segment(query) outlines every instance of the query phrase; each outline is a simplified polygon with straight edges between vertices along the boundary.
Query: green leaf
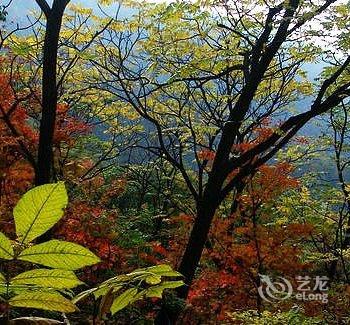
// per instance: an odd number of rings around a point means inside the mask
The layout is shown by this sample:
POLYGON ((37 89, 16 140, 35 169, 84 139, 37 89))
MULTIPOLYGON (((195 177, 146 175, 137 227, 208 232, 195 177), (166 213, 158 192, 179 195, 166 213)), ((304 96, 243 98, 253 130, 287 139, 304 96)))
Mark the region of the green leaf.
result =
POLYGON ((15 277, 10 281, 11 285, 19 285, 24 284, 33 285, 37 285, 41 287, 46 287, 58 289, 70 289, 82 284, 83 284, 76 276, 72 271, 53 269, 55 270, 41 269, 36 269, 30 271, 24 272, 20 274, 15 277))
POLYGON ((161 276, 157 275, 151 275, 147 277, 146 276, 145 282, 148 284, 152 285, 159 284, 161 281, 161 276))
POLYGON ((57 269, 74 270, 90 265, 97 264, 100 260, 97 256, 87 249, 77 244, 58 240, 50 240, 50 241, 27 248, 17 258, 21 260, 39 264, 57 269))
POLYGON ((19 201, 14 209, 14 215, 16 230, 16 234, 22 243, 26 243, 30 242, 50 229, 60 220, 64 213, 63 209, 67 206, 68 200, 66 190, 63 182, 59 182, 54 184, 48 184, 36 187, 25 193, 19 201))
POLYGON ((11 242, 4 234, 0 232, 0 258, 9 260, 13 259, 14 255, 14 253, 11 242))
POLYGON ((162 282, 161 286, 165 288, 163 289, 171 289, 179 287, 184 285, 185 283, 181 280, 179 281, 166 281, 162 282))
POLYGON ((147 297, 154 297, 161 298, 164 290, 167 289, 171 289, 179 287, 184 285, 184 282, 182 281, 165 281, 159 285, 150 287, 151 288, 146 289, 144 295, 147 297))
POLYGON ((1 272, 0 275, 0 294, 5 294, 7 291, 7 285, 6 281, 7 282, 5 277, 1 272))
POLYGON ((163 295, 164 288, 160 286, 155 286, 143 291, 143 295, 146 297, 153 298, 162 298, 162 293, 163 295))
POLYGON ((114 293, 122 289, 122 286, 120 285, 118 286, 110 284, 106 285, 108 284, 103 283, 98 287, 90 289, 87 290, 80 293, 76 296, 74 298, 72 301, 75 303, 76 303, 81 300, 84 299, 91 294, 93 294, 95 299, 96 300, 102 296, 106 295, 112 286, 113 290, 113 294, 114 293))
POLYGON ((138 289, 136 288, 130 288, 115 298, 111 307, 111 311, 112 315, 121 310, 127 306, 134 301, 134 297, 137 295, 138 291, 138 289))
POLYGON ((145 272, 149 272, 160 276, 166 276, 171 277, 175 276, 178 277, 182 277, 182 274, 172 269, 171 266, 164 264, 160 264, 162 265, 158 265, 146 268, 136 270, 130 274, 133 274, 131 275, 140 274, 145 272))
POLYGON ((7 301, 7 299, 2 298, 1 295, 7 295, 8 290, 6 284, 0 283, 0 301, 7 301))
MULTIPOLYGON (((93 293, 95 300, 96 300, 102 296, 106 295, 110 289, 110 287, 106 286, 104 287, 98 288, 97 290, 93 292, 93 293)), ((117 287, 115 288, 121 289, 121 286, 117 287)), ((114 286, 113 288, 113 292, 115 290, 114 286)))
POLYGON ((48 287, 41 287, 37 285, 19 284, 12 284, 8 286, 8 291, 12 296, 15 294, 19 294, 36 292, 43 293, 52 293, 59 292, 63 294, 69 294, 69 289, 56 289, 48 287))
POLYGON ((49 293, 47 292, 25 292, 13 297, 9 300, 9 304, 14 307, 18 307, 35 308, 39 309, 69 313, 73 312, 77 310, 76 306, 69 300, 64 297, 56 292, 49 293))
POLYGON ((171 266, 167 265, 163 264, 165 265, 159 265, 151 267, 148 268, 148 271, 163 276, 177 276, 181 277, 184 276, 180 273, 172 269, 171 266))

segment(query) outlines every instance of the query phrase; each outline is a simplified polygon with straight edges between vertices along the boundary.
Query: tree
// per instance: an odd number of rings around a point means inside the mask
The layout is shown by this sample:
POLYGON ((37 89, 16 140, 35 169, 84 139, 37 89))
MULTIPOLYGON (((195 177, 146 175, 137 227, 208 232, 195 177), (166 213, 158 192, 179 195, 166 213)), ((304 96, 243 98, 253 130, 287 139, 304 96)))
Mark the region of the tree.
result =
MULTIPOLYGON (((40 121, 40 126, 38 150, 37 159, 31 159, 35 169, 35 182, 38 186, 52 181, 53 157, 53 139, 56 120, 56 113, 58 101, 57 68, 57 59, 59 35, 62 24, 62 19, 65 9, 70 0, 54 0, 51 8, 45 0, 38 0, 36 2, 42 11, 46 19, 46 23, 44 43, 43 49, 41 102, 40 103, 42 107, 40 121)), ((36 27, 36 25, 40 19, 40 17, 28 26, 22 28, 18 27, 6 34, 1 33, 1 48, 5 42, 8 50, 12 46, 8 44, 12 37, 18 32, 22 30, 29 30, 36 27)), ((25 54, 29 48, 20 48, 21 53, 25 54)), ((12 1, 11 0, 4 10, 9 8, 12 1)), ((32 90, 29 86, 30 92, 30 96, 32 96, 32 90)), ((33 34, 38 38, 38 33, 33 34)))
POLYGON ((332 136, 331 143, 334 155, 334 162, 336 169, 336 173, 340 189, 342 194, 339 201, 338 216, 338 220, 335 237, 335 259, 331 261, 330 266, 329 274, 332 279, 335 277, 337 270, 337 266, 340 262, 342 267, 343 273, 347 282, 350 282, 348 271, 344 259, 344 255, 346 255, 346 251, 350 246, 350 204, 349 189, 347 183, 347 178, 346 167, 349 163, 349 160, 347 156, 347 143, 348 133, 347 129, 348 123, 348 116, 347 107, 343 101, 339 108, 331 110, 330 113, 329 125, 332 132, 332 136))
MULTIPOLYGON (((181 174, 196 203, 196 218, 181 262, 178 269, 185 277, 188 284, 192 282, 216 211, 225 198, 245 185, 245 180, 254 174, 258 168, 275 156, 298 132, 307 122, 337 106, 350 95, 350 83, 345 77, 348 73, 350 58, 341 47, 331 75, 322 78, 318 87, 312 87, 308 81, 302 65, 324 55, 325 51, 320 47, 316 47, 311 43, 315 35, 321 37, 309 25, 322 13, 326 13, 335 1, 321 1, 316 4, 308 4, 292 0, 287 3, 274 4, 264 3, 258 10, 253 2, 247 1, 239 5, 227 2, 213 4, 206 2, 207 7, 202 7, 200 2, 193 4, 185 2, 154 6, 140 5, 133 19, 115 20, 95 45, 98 57, 90 60, 100 74, 100 80, 91 79, 90 83, 115 96, 115 100, 125 104, 124 109, 134 110, 146 121, 145 128, 147 133, 154 135, 144 148, 168 160, 181 174), (288 109, 305 94, 312 99, 307 109, 294 113, 288 109), (269 131, 258 137, 256 131, 268 118, 272 124, 269 131), (214 159, 210 165, 208 159, 200 160, 200 153, 204 150, 212 152, 214 159), (211 16, 209 10, 217 10, 217 15, 211 16), (188 173, 194 168, 197 176, 188 173)), ((189 287, 180 288, 180 296, 186 298, 189 287)))
MULTIPOLYGON (((90 30, 88 21, 94 18, 91 10, 83 10, 77 6, 73 6, 66 10, 70 0, 61 0, 53 1, 51 8, 46 1, 36 1, 42 13, 29 20, 29 24, 23 27, 19 26, 11 29, 11 23, 5 24, 9 31, 0 32, 0 47, 11 60, 11 69, 10 78, 14 78, 16 72, 22 77, 16 79, 17 84, 12 90, 26 92, 27 96, 37 101, 37 109, 31 116, 38 124, 39 141, 37 151, 31 162, 35 168, 35 184, 40 185, 58 179, 54 155, 55 145, 55 129, 59 123, 58 119, 62 116, 62 107, 66 107, 66 115, 70 118, 74 115, 88 124, 95 125, 99 122, 90 123, 95 118, 92 110, 82 113, 83 107, 90 106, 93 101, 95 110, 99 109, 95 93, 85 89, 84 95, 77 89, 71 89, 73 79, 72 75, 78 73, 78 63, 84 59, 84 52, 90 46, 93 39, 98 36, 108 23, 104 23, 98 30, 90 30), (29 34, 24 37, 19 33, 24 29, 29 34), (44 23, 42 20, 42 16, 46 17, 44 23), (37 78, 42 72, 42 78, 37 78)), ((111 147, 101 154, 101 160, 109 158, 110 154, 115 154, 115 145, 113 139, 111 147)), ((5 8, 11 8, 11 0, 5 8)), ((104 105, 105 99, 101 99, 100 105, 104 105)), ((99 165, 100 161, 89 172, 99 165)), ((79 88, 76 81, 76 88, 79 88)))
POLYGON ((49 183, 52 179, 53 151, 53 138, 56 119, 56 113, 58 100, 57 91, 57 57, 59 37, 64 11, 70 0, 54 0, 51 8, 45 0, 36 0, 37 3, 46 17, 46 28, 43 52, 42 95, 42 108, 40 126, 37 165, 35 184, 38 185, 49 183))
MULTIPOLYGON (((196 209, 194 223, 178 269, 185 275, 188 286, 179 290, 180 297, 186 298, 205 246, 210 247, 208 235, 216 215, 224 206, 233 216, 239 204, 239 199, 257 173, 293 139, 301 128, 314 118, 343 105, 347 106, 350 93, 347 27, 343 22, 349 11, 344 5, 334 6, 336 0, 321 0, 309 3, 292 0, 282 3, 244 1, 238 4, 227 1, 183 2, 155 5, 131 1, 134 16, 127 18, 94 16, 91 11, 79 7, 73 12, 81 14, 77 20, 68 15, 68 20, 82 22, 77 26, 66 23, 59 37, 63 13, 68 2, 56 0, 50 8, 45 1, 37 1, 45 15, 47 20, 45 41, 54 40, 44 50, 42 102, 43 108, 39 109, 40 125, 39 158, 33 162, 37 175, 37 183, 46 182, 54 177, 53 148, 55 134, 67 136, 54 130, 56 125, 61 123, 56 115, 58 108, 67 107, 78 115, 87 107, 89 120, 101 124, 107 122, 111 145, 103 147, 101 140, 98 145, 105 150, 78 179, 86 180, 113 164, 120 150, 116 150, 117 138, 124 144, 130 144, 123 135, 135 132, 132 142, 137 156, 141 150, 148 150, 150 160, 157 160, 165 172, 169 167, 172 178, 178 180, 180 175, 187 188, 183 197, 192 196, 187 205, 196 209), (319 76, 318 84, 312 84, 308 78, 305 64, 314 62, 324 58, 328 66, 319 76), (334 27, 338 34, 332 48, 314 45, 315 37, 328 43, 327 32, 334 27), (322 27, 317 30, 311 23, 319 20, 322 27), (333 14, 336 18, 334 24, 324 14, 333 14), (299 100, 304 100, 302 108, 293 109, 299 100), (67 90, 75 82, 79 89, 67 90), (82 29, 88 32, 89 39, 83 36, 82 29), (56 62, 45 61, 45 54, 56 62), (54 76, 55 82, 47 79, 49 75, 54 76)), ((28 49, 15 41, 12 45, 20 58, 28 49)), ((67 169, 68 154, 58 169, 61 178, 67 169)), ((143 183, 147 173, 141 175, 140 202, 147 187, 143 183)), ((159 322, 165 323, 169 317, 175 320, 177 315, 162 313, 159 322)), ((36 96, 37 92, 28 87, 31 96, 36 96)), ((5 36, 7 47, 13 38, 5 36)), ((41 33, 32 33, 39 40, 41 33)), ((34 65, 41 69, 41 61, 34 65)), ((107 4, 114 1, 100 1, 107 4)), ((39 42, 34 42, 39 50, 39 42)))
MULTIPOLYGON (((257 290, 261 284, 260 274, 280 274, 284 277, 294 277, 310 266, 301 259, 304 247, 299 244, 303 238, 309 238, 313 228, 310 224, 291 218, 290 214, 279 212, 280 205, 279 201, 292 190, 299 188, 300 182, 291 175, 295 168, 289 163, 278 162, 273 165, 262 165, 254 176, 249 181, 246 187, 237 200, 239 205, 232 216, 220 216, 225 213, 221 210, 215 218, 208 238, 210 243, 202 259, 200 276, 196 278, 189 294, 190 300, 195 310, 201 310, 197 317, 216 320, 225 320, 232 311, 243 309, 256 309, 259 313, 264 310, 264 303, 257 290)), ((194 322, 193 310, 191 308, 186 315, 194 322)), ((278 308, 284 308, 280 304, 278 308)))

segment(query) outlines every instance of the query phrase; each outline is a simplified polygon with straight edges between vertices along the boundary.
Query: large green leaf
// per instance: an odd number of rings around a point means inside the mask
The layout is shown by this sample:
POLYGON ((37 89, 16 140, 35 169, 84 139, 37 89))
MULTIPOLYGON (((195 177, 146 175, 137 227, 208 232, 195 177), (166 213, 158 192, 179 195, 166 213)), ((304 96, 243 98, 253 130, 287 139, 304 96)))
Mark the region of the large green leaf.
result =
POLYGON ((14 209, 14 216, 17 236, 22 243, 27 243, 41 235, 51 228, 60 220, 64 213, 63 209, 67 206, 68 200, 66 190, 63 182, 59 182, 54 184, 47 184, 33 188, 23 195, 14 209))
POLYGON ((73 312, 77 310, 76 306, 69 300, 64 297, 55 291, 50 293, 46 292, 25 292, 13 297, 9 300, 9 304, 14 307, 19 307, 36 308, 46 310, 62 312, 67 313, 73 312))
POLYGON ((21 285, 25 284, 30 285, 36 285, 42 287, 47 287, 57 289, 70 289, 75 287, 83 283, 76 276, 73 271, 62 270, 52 269, 54 270, 44 269, 37 269, 25 272, 20 274, 15 277, 10 281, 11 285, 21 285))
POLYGON ((156 297, 161 298, 164 290, 167 289, 171 289, 179 287, 184 285, 184 282, 182 281, 164 281, 159 285, 150 287, 142 292, 145 297, 156 297))
POLYGON ((4 234, 0 232, 0 258, 9 260, 13 259, 14 255, 14 253, 11 242, 4 234))
POLYGON ((35 263, 56 269, 73 270, 98 263, 100 260, 97 256, 87 249, 77 244, 69 242, 57 240, 50 240, 50 241, 27 248, 18 256, 18 259, 35 263))
POLYGON ((134 299, 138 292, 138 289, 136 288, 130 288, 115 298, 111 307, 111 311, 112 315, 121 310, 127 306, 131 303, 134 302, 134 299))

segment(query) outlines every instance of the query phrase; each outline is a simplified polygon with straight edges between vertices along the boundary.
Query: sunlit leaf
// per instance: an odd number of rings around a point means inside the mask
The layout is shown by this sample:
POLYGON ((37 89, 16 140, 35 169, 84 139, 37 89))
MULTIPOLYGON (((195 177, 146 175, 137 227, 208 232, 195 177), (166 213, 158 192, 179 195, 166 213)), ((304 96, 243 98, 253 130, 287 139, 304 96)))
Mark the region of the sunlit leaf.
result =
POLYGON ((39 309, 69 313, 73 312, 77 310, 76 306, 69 300, 64 297, 56 292, 49 293, 47 292, 25 292, 13 297, 9 300, 9 304, 14 307, 38 308, 39 309))
POLYGON ((146 268, 136 270, 130 274, 140 274, 145 272, 149 272, 160 276, 166 276, 171 277, 175 276, 178 277, 182 277, 181 273, 178 272, 173 270, 171 267, 171 266, 165 264, 161 264, 159 265, 153 266, 146 268))
POLYGON ((145 291, 144 294, 146 297, 156 297, 161 298, 164 290, 167 289, 172 289, 183 286, 185 282, 181 281, 166 281, 157 286, 153 286, 143 291, 145 291))
POLYGON ((50 240, 50 241, 27 248, 18 257, 18 259, 58 269, 71 270, 75 270, 80 268, 98 263, 100 259, 88 249, 78 244, 57 240, 50 240))
POLYGON ((136 288, 132 288, 128 289, 124 292, 115 298, 111 307, 111 311, 112 315, 121 310, 127 306, 134 301, 134 299, 138 292, 138 289, 136 288))
POLYGON ((0 232, 0 258, 9 260, 13 259, 14 255, 14 253, 11 242, 4 234, 0 232))
POLYGON ((145 282, 152 285, 159 284, 161 281, 161 276, 157 275, 151 275, 146 277, 145 282))
POLYGON ((52 269, 54 270, 44 269, 37 269, 25 272, 24 272, 11 279, 10 283, 13 285, 19 285, 23 284, 36 285, 43 287, 48 287, 58 289, 68 289, 73 288, 83 283, 76 276, 73 271, 62 270, 52 269))
POLYGON ((1 273, 0 274, 0 294, 3 294, 7 292, 7 285, 5 276, 1 273))
POLYGON ((19 201, 14 209, 14 216, 17 236, 22 243, 26 243, 30 242, 50 229, 60 220, 64 213, 63 209, 67 206, 68 200, 66 190, 63 182, 59 182, 54 184, 47 184, 40 186, 34 188, 25 193, 19 201))

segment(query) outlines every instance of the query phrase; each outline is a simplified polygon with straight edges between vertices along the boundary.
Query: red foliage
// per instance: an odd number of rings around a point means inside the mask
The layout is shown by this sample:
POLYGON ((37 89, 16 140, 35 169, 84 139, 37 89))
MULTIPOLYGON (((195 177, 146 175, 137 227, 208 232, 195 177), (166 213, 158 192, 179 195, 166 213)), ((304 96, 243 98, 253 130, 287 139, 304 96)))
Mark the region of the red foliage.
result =
POLYGON ((215 157, 215 152, 210 150, 202 150, 197 153, 198 157, 200 160, 204 160, 213 161, 215 157))
MULTIPOLYGON (((185 315, 186 322, 194 322, 194 318, 202 318, 209 322, 226 321, 227 313, 242 309, 256 309, 259 302, 257 290, 259 283, 258 273, 269 274, 279 274, 292 277, 298 274, 302 274, 309 265, 301 262, 300 257, 302 251, 298 243, 309 236, 313 229, 312 225, 293 223, 282 225, 274 222, 271 209, 281 193, 299 186, 298 180, 291 176, 294 167, 287 163, 279 163, 275 165, 262 165, 252 179, 246 179, 246 189, 238 198, 238 208, 233 215, 226 217, 217 216, 212 225, 207 248, 202 258, 199 278, 194 281, 189 294, 189 301, 192 306, 189 313, 185 315)), ((169 256, 175 256, 171 247, 169 256)), ((189 219, 186 225, 191 225, 189 219)))
POLYGON ((0 214, 2 215, 1 224, 2 229, 8 232, 13 232, 11 220, 11 216, 9 212, 22 194, 31 184, 34 178, 34 172, 33 168, 24 157, 23 152, 23 145, 31 152, 34 152, 37 134, 30 125, 29 117, 21 104, 16 98, 10 83, 9 77, 5 74, 0 74, 0 214))
POLYGON ((55 129, 54 138, 54 143, 56 147, 59 147, 63 144, 69 147, 73 147, 75 143, 77 138, 82 135, 86 135, 91 130, 91 126, 77 118, 70 115, 69 106, 65 104, 58 104, 57 109, 56 125, 55 129))
POLYGON ((117 235, 115 227, 117 215, 114 211, 110 211, 101 206, 91 206, 87 201, 73 201, 69 206, 61 223, 56 232, 57 236, 65 240, 74 242, 82 245, 88 248, 101 258, 101 263, 88 269, 90 271, 84 275, 91 281, 96 281, 98 274, 94 271, 99 270, 114 270, 117 265, 119 269, 126 261, 127 252, 117 246, 113 242, 117 235))
POLYGON ((244 207, 267 203, 277 198, 280 194, 289 189, 299 187, 299 181, 290 175, 294 170, 293 166, 286 162, 282 162, 275 165, 262 165, 259 169, 253 180, 247 182, 247 187, 248 191, 244 194, 240 196, 239 200, 244 207))
POLYGON ((232 145, 232 151, 237 152, 243 153, 253 148, 267 139, 274 133, 275 129, 275 127, 270 126, 270 120, 266 119, 262 121, 260 126, 255 127, 253 131, 253 139, 248 142, 244 142, 232 145))
MULTIPOLYGON (((0 204, 1 208, 0 211, 3 215, 7 211, 11 211, 13 207, 19 198, 29 187, 33 185, 34 175, 34 163, 27 158, 29 153, 32 157, 35 161, 39 135, 37 128, 38 124, 37 118, 41 109, 40 102, 36 99, 40 96, 40 92, 23 90, 16 85, 17 78, 20 79, 18 75, 10 75, 3 71, 0 75, 0 204)), ((87 134, 91 129, 91 127, 76 117, 71 116, 71 112, 66 104, 59 104, 57 108, 57 115, 54 138, 54 143, 55 161, 59 160, 62 154, 66 160, 65 156, 68 149, 74 146, 76 140, 79 136, 87 134)), ((0 59, 0 70, 6 71, 7 60, 0 59)), ((55 168, 62 168, 57 163, 55 168)))

